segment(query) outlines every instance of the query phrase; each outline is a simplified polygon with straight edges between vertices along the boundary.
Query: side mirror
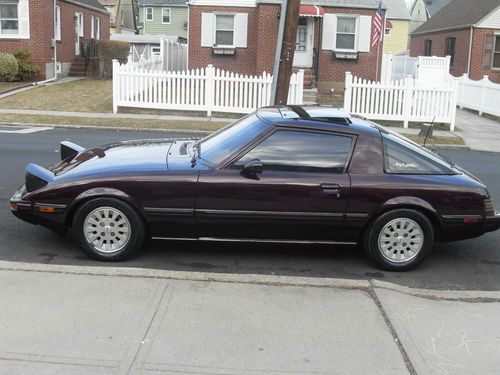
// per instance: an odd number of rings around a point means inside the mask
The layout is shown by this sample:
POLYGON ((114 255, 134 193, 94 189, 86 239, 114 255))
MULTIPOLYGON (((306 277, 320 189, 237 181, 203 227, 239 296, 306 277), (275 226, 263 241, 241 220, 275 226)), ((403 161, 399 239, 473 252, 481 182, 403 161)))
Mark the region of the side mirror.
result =
POLYGON ((263 164, 260 160, 256 159, 250 161, 245 164, 241 172, 243 175, 251 177, 256 177, 256 175, 262 173, 263 169, 263 164))

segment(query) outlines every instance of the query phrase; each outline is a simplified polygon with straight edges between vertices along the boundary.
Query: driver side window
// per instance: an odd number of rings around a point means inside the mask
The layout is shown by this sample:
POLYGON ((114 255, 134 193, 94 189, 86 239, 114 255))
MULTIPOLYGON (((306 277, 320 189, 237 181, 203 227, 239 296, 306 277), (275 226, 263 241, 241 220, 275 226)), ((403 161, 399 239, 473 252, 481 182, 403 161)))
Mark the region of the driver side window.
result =
POLYGON ((352 137, 316 132, 286 130, 277 130, 233 164, 232 168, 242 169, 245 164, 252 160, 259 159, 264 165, 264 170, 295 172, 336 173, 338 174, 343 173, 347 162, 351 147, 352 141, 352 137))

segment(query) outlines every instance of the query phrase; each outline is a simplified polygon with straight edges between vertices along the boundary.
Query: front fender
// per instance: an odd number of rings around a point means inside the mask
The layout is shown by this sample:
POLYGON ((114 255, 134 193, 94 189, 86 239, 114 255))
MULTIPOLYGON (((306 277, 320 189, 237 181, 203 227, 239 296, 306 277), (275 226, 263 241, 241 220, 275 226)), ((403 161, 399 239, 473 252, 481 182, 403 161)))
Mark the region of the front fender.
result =
POLYGON ((114 198, 122 200, 128 203, 139 211, 144 218, 144 213, 139 205, 138 206, 132 197, 126 193, 118 189, 105 187, 99 187, 87 190, 79 194, 71 203, 66 211, 65 223, 69 224, 72 220, 73 214, 77 207, 83 202, 90 199, 97 198, 114 198))

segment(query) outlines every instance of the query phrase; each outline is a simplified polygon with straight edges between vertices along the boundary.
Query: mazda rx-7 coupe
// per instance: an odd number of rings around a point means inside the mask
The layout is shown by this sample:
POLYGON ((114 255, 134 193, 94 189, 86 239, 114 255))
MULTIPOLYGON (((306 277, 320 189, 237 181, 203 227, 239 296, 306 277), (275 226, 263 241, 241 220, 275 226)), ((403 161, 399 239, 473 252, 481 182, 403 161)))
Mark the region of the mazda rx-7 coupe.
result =
POLYGON ((263 108, 202 139, 161 139, 119 142, 88 149, 69 142, 61 142, 61 161, 47 169, 35 164, 27 165, 25 184, 11 197, 11 211, 18 217, 28 222, 45 226, 61 233, 71 232, 83 250, 96 260, 121 261, 137 252, 146 237, 165 240, 231 241, 360 245, 379 267, 389 270, 408 270, 418 265, 431 250, 435 243, 473 238, 500 228, 500 214, 496 213, 488 190, 480 180, 445 158, 371 122, 330 107, 310 106, 280 106, 263 108))

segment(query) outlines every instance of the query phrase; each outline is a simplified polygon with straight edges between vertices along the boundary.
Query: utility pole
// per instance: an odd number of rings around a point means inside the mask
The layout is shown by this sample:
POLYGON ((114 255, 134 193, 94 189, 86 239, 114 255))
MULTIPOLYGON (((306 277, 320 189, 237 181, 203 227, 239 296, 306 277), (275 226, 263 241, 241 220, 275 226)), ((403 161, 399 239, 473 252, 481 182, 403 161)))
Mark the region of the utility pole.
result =
POLYGON ((274 101, 274 105, 281 105, 287 103, 290 80, 292 72, 293 61, 296 43, 296 35, 298 24, 299 16, 300 0, 287 0, 286 15, 280 59, 279 64, 279 71, 277 77, 273 77, 276 81, 276 95, 274 101))
POLYGON ((117 3, 117 7, 115 19, 115 33, 117 34, 121 34, 122 13, 122 9, 121 8, 122 4, 122 0, 118 0, 117 3))

